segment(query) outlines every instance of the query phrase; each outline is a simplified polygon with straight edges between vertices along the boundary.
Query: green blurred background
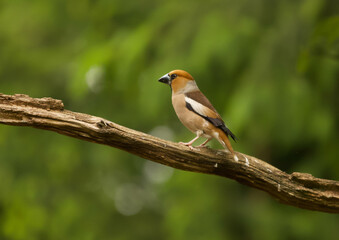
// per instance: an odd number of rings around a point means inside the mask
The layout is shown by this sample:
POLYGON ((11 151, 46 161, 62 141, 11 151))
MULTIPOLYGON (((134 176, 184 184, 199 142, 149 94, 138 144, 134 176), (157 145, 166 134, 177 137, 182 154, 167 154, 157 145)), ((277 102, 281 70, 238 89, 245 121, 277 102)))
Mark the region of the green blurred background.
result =
MULTIPOLYGON (((216 107, 230 128, 240 140, 233 146, 236 150, 258 157, 289 173, 296 171, 307 172, 317 177, 339 180, 339 125, 339 2, 335 0, 237 0, 186 1, 66 0, 2 0, 0 4, 0 92, 8 94, 23 93, 35 97, 51 97, 63 100, 67 109, 99 116, 125 126, 173 141, 187 141, 194 137, 178 120, 171 106, 169 87, 157 82, 158 78, 173 69, 184 69, 194 76, 200 88, 216 107)), ((224 178, 176 170, 144 160, 116 149, 70 138, 50 132, 28 128, 0 125, 0 239, 28 240, 41 239, 89 239, 338 239, 339 215, 308 211, 280 204, 267 194, 224 178)), ((216 148, 221 147, 216 141, 210 145, 216 148)))

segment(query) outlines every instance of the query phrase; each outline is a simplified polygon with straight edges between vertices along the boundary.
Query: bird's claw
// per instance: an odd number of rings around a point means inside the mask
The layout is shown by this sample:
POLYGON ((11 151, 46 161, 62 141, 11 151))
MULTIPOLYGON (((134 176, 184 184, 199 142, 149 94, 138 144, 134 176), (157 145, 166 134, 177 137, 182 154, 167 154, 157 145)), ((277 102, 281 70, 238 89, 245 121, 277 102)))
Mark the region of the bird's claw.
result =
POLYGON ((196 150, 195 149, 191 144, 183 142, 179 142, 179 144, 181 144, 187 146, 192 150, 196 150))
POLYGON ((209 146, 203 145, 202 144, 198 146, 195 147, 198 148, 209 148, 209 146))

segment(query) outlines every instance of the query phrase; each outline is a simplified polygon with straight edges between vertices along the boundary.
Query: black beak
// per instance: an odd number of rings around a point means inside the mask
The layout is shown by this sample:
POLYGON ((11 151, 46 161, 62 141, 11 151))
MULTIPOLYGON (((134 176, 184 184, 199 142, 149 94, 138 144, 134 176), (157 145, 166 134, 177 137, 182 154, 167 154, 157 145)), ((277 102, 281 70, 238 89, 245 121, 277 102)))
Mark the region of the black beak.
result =
POLYGON ((161 77, 158 81, 169 85, 171 84, 170 77, 168 74, 165 74, 165 75, 161 77))

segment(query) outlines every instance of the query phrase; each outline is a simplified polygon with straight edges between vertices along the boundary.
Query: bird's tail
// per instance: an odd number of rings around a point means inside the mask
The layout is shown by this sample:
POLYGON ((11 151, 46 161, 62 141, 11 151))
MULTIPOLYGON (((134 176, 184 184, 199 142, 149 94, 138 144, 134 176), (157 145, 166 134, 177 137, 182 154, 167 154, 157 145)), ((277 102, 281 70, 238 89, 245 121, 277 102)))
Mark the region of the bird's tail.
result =
POLYGON ((230 151, 234 157, 235 160, 238 161, 238 158, 235 153, 233 149, 229 139, 225 132, 219 129, 218 130, 219 135, 218 140, 224 147, 226 149, 230 151))

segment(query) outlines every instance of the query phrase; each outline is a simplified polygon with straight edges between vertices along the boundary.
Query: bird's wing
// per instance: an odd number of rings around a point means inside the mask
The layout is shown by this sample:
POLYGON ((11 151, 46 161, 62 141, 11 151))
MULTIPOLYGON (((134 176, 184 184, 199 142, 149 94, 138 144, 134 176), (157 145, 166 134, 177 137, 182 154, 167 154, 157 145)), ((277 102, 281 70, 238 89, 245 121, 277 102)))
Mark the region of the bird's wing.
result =
POLYGON ((185 93, 185 97, 189 98, 199 103, 205 107, 206 107, 211 110, 215 112, 215 113, 219 115, 216 110, 204 94, 200 91, 192 91, 194 92, 185 93))
POLYGON ((211 123, 216 127, 222 129, 227 135, 231 136, 235 142, 237 138, 235 136, 226 126, 224 122, 213 106, 205 96, 199 91, 194 91, 196 92, 186 93, 185 96, 186 106, 188 110, 192 111, 211 123))
POLYGON ((210 108, 209 108, 198 101, 187 96, 185 96, 185 99, 186 105, 189 109, 189 110, 193 111, 199 115, 204 117, 208 117, 212 118, 219 119, 222 121, 218 113, 212 109, 210 108))

